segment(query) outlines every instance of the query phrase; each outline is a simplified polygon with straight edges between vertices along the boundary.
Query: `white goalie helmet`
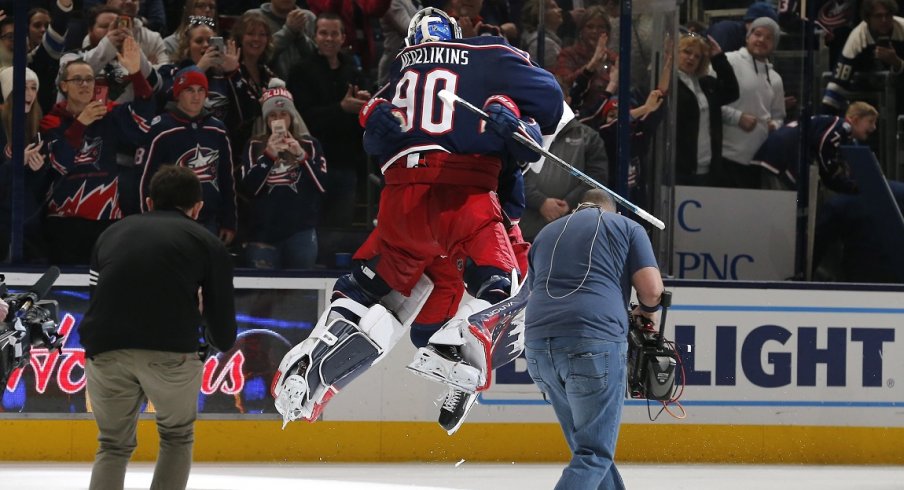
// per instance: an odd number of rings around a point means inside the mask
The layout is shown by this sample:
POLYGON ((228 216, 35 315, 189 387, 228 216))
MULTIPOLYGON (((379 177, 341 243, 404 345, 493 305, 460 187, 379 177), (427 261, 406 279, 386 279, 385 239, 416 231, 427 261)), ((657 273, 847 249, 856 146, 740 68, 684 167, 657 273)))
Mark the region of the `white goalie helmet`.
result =
POLYGON ((456 20, 440 9, 428 7, 419 11, 414 15, 409 23, 407 36, 405 40, 406 46, 412 46, 426 42, 445 41, 452 39, 462 39, 461 29, 456 20))

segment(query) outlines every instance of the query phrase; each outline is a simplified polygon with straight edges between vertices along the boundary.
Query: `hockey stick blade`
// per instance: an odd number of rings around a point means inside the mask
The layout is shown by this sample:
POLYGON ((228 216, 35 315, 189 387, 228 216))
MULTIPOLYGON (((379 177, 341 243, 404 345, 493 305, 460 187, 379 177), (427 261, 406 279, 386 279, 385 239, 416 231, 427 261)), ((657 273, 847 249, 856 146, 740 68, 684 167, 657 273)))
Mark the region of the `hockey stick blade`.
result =
MULTIPOLYGON (((664 231, 665 226, 664 222, 618 194, 544 148, 528 137, 516 132, 512 134, 515 140, 559 165, 575 177, 587 184, 602 190, 611 195, 614 200, 657 228, 664 231)), ((489 120, 489 115, 485 112, 447 89, 443 89, 438 92, 438 96, 446 105, 451 106, 457 103, 485 120, 489 120)))

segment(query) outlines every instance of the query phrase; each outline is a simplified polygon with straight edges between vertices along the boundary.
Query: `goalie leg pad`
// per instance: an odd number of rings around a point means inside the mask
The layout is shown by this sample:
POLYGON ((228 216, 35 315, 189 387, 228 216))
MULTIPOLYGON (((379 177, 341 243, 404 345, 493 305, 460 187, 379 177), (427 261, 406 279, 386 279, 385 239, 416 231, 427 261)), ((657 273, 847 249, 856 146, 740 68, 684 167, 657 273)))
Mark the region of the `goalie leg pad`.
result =
POLYGON ((322 315, 310 336, 287 353, 280 364, 279 370, 274 378, 272 390, 277 410, 284 416, 284 423, 301 418, 313 421, 318 417, 325 404, 333 395, 382 358, 397 342, 404 332, 403 326, 381 305, 375 305, 368 308, 349 299, 341 298, 334 301, 330 309, 322 315), (348 311, 361 316, 358 325, 335 311, 348 311))

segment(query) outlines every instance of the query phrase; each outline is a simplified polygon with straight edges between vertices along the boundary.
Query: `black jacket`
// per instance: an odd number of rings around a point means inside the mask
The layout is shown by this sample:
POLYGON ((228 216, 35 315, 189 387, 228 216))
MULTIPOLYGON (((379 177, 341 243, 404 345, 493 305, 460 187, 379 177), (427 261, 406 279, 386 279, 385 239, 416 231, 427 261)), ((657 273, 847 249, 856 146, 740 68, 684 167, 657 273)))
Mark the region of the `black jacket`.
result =
MULTIPOLYGON (((711 64, 718 78, 707 75, 699 78, 699 82, 708 102, 708 108, 710 127, 711 155, 710 173, 717 172, 721 161, 722 139, 722 126, 721 107, 738 99, 739 95, 738 83, 733 70, 724 53, 721 53, 711 59, 711 64)), ((676 151, 676 175, 681 176, 690 176, 696 173, 698 160, 697 151, 700 112, 696 95, 679 79, 677 97, 677 109, 678 117, 676 151)))
POLYGON ((98 239, 91 257, 90 276, 91 296, 88 310, 79 327, 79 335, 88 357, 107 351, 130 348, 175 352, 193 352, 198 350, 202 332, 202 324, 206 326, 210 343, 222 352, 230 349, 235 341, 237 330, 233 292, 233 279, 231 259, 225 246, 210 232, 178 210, 159 210, 127 217, 109 227, 98 239), (203 316, 199 313, 198 292, 199 286, 203 293, 203 316))
POLYGON ((325 156, 331 168, 363 168, 367 158, 362 143, 363 131, 358 121, 358 113, 346 113, 339 105, 347 92, 349 84, 355 85, 362 90, 367 90, 369 85, 352 58, 344 53, 339 53, 340 65, 337 69, 331 69, 326 58, 320 54, 316 54, 294 68, 287 82, 287 88, 293 95, 296 108, 306 123, 312 135, 320 141, 325 156))

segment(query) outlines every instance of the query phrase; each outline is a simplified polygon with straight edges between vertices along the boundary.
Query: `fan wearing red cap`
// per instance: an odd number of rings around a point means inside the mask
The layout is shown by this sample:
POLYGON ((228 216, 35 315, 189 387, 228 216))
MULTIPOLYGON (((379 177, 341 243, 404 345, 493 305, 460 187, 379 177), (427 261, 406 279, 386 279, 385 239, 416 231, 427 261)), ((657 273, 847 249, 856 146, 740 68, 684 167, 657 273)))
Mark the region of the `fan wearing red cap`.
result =
POLYGON ((174 80, 173 91, 173 96, 177 103, 177 107, 188 116, 195 117, 199 115, 204 108, 207 96, 208 86, 208 80, 204 73, 199 70, 192 68, 188 68, 178 71, 174 80))
POLYGON ((147 132, 146 145, 135 155, 142 173, 138 185, 140 197, 137 203, 147 210, 145 199, 149 191, 150 180, 162 165, 177 165, 189 168, 198 176, 202 185, 204 205, 197 220, 228 245, 235 236, 237 218, 233 172, 233 153, 226 124, 215 116, 215 112, 208 107, 208 96, 209 82, 207 76, 194 65, 177 71, 172 78, 172 92, 174 100, 167 104, 165 111, 155 118, 147 132))

